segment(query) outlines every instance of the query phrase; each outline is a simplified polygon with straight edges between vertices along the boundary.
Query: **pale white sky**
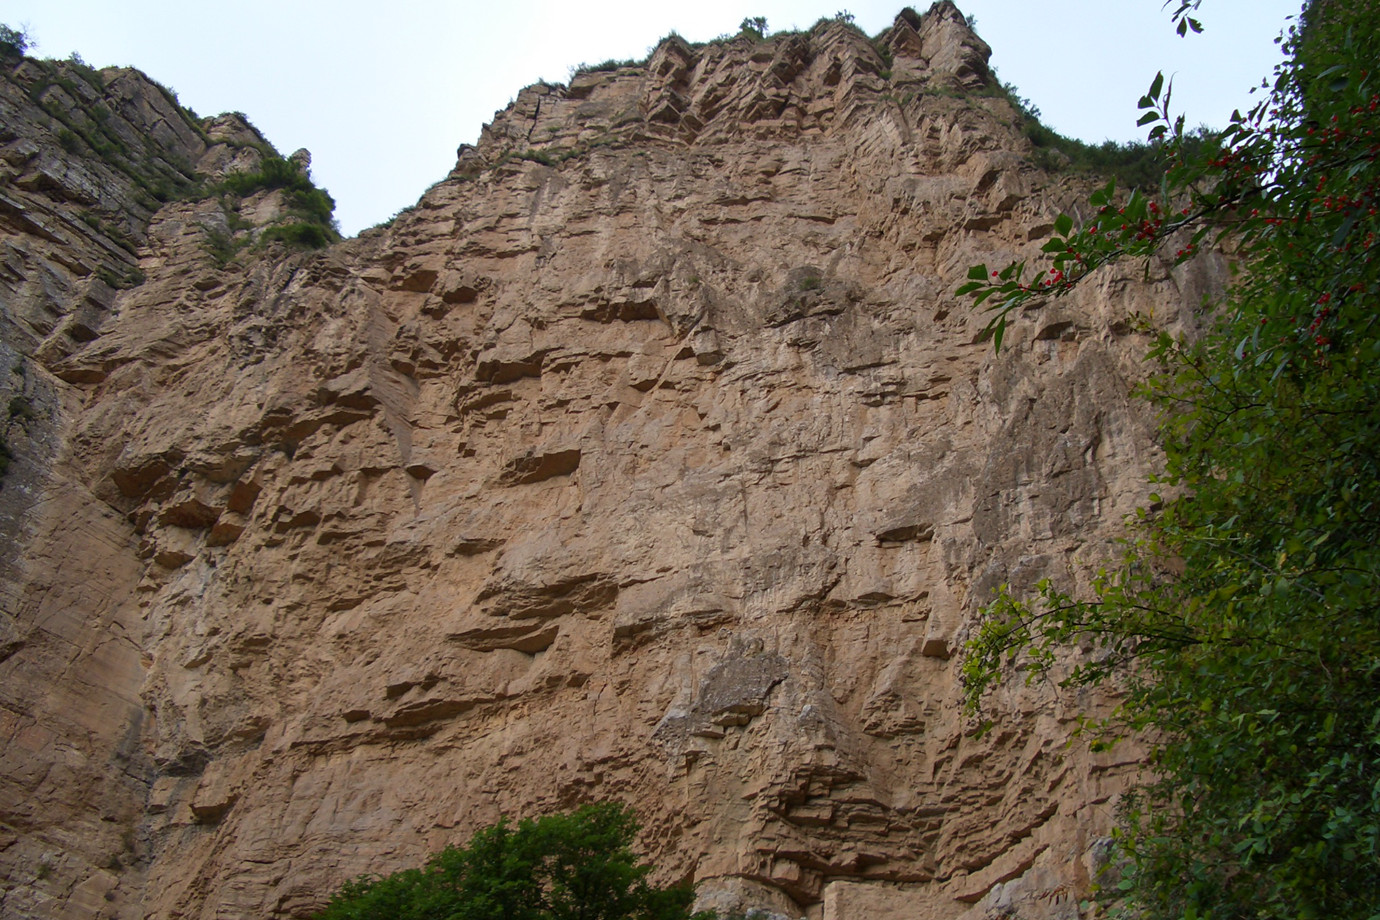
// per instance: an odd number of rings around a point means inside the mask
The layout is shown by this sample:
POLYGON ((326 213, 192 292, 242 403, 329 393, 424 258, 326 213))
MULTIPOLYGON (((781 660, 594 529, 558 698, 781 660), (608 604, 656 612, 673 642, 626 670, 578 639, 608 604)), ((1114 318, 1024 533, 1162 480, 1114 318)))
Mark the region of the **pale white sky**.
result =
MULTIPOLYGON (((0 22, 28 28, 37 56, 63 58, 76 51, 92 66, 134 65, 177 92, 181 101, 203 115, 242 110, 284 155, 304 146, 313 153, 313 177, 338 200, 337 217, 347 235, 387 219, 450 171, 458 144, 475 142, 481 127, 523 87, 540 79, 565 83, 573 65, 642 56, 672 29, 693 42, 736 31, 744 16, 766 16, 770 31, 809 25, 847 9, 870 36, 889 25, 904 4, 895 0, 699 0, 665 4, 620 0, 396 0, 387 4, 357 0, 118 0, 0 0, 0 22)), ((1249 88, 1268 75, 1280 55, 1273 41, 1301 0, 1207 0, 1200 13, 1207 32, 1183 40, 1175 36, 1161 0, 959 0, 959 8, 977 19, 978 32, 993 48, 992 64, 1042 110, 1044 122, 1059 132, 1091 141, 1143 139, 1135 105, 1159 68, 1175 76, 1175 97, 1191 124, 1223 125, 1233 108, 1250 104, 1249 88)), ((930 2, 913 3, 922 14, 930 2)))

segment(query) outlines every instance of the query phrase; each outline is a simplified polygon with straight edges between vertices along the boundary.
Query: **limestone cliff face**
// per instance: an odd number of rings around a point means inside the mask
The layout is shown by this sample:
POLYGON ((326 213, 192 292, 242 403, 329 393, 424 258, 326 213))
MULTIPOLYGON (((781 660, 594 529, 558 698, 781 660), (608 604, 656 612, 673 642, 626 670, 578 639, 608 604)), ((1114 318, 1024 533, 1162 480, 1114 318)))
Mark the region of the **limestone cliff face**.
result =
MULTIPOLYGON (((494 820, 616 798, 634 805, 664 879, 694 879, 704 904, 824 918, 1075 916, 1136 750, 1094 756, 1064 745, 1076 714, 1097 703, 1015 683, 996 702, 996 730, 978 739, 958 707, 956 646, 996 584, 1083 580, 1138 501, 1156 458, 1147 411, 1127 396, 1146 343, 1133 333, 1135 313, 1174 319, 1202 283, 1159 268, 1099 282, 1021 319, 996 355, 972 312, 952 295, 970 264, 1032 252, 1078 190, 1033 168, 986 66, 987 49, 947 1, 921 16, 905 11, 877 45, 841 22, 762 42, 661 43, 646 64, 526 89, 414 209, 358 238, 309 255, 272 247, 223 262, 206 245, 227 219, 214 198, 130 207, 115 174, 84 184, 62 178, 91 164, 28 131, 5 138, 1 283, 10 389, 40 408, 35 419, 11 418, 6 437, 17 457, 0 491, 5 530, 0 656, 0 911, 14 917, 307 917, 347 877, 400 868, 494 820), (72 220, 74 191, 88 185, 125 224, 129 247, 107 246, 93 223, 72 220)), ((195 177, 223 173, 256 145, 236 118, 197 126, 145 82, 127 119, 195 177)), ((102 72, 107 106, 137 74, 102 72)), ((29 96, 11 74, 6 126, 29 96)))

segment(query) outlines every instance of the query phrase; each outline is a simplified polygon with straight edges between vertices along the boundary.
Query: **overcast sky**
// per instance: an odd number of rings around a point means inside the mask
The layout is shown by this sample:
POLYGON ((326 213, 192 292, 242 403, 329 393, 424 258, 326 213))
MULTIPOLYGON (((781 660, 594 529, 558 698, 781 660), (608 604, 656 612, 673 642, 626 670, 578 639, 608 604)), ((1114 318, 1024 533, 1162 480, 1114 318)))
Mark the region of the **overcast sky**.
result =
MULTIPOLYGON (((337 198, 340 225, 347 235, 387 219, 447 174, 459 143, 475 143, 481 128, 525 86, 537 81, 564 82, 578 63, 642 57, 672 29, 694 42, 734 32, 745 16, 766 16, 769 31, 800 27, 847 9, 870 36, 888 26, 903 5, 895 0, 697 0, 669 4, 616 0, 395 0, 390 4, 352 0, 237 0, 233 3, 168 0, 0 0, 0 22, 27 28, 39 57, 65 58, 75 51, 91 66, 133 65, 176 91, 181 101, 202 115, 241 110, 284 155, 304 146, 313 153, 313 177, 337 198)), ((960 9, 976 18, 978 33, 993 47, 992 65, 1037 106, 1053 129, 1088 141, 1144 139, 1134 106, 1159 68, 1175 78, 1175 98, 1191 124, 1222 125, 1280 58, 1275 39, 1300 0, 1206 0, 1200 15, 1207 31, 1183 40, 1175 36, 1162 0, 961 0, 960 9)))

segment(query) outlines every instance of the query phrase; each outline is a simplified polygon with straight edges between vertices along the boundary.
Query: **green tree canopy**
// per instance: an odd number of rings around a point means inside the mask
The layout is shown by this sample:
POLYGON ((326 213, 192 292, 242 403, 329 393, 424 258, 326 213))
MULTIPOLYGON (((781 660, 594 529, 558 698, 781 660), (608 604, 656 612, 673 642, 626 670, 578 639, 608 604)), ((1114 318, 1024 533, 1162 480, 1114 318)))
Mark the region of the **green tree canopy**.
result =
POLYGON ((0 60, 16 60, 23 57, 27 52, 31 44, 27 31, 23 28, 16 29, 6 24, 0 23, 0 60))
MULTIPOLYGON (((1111 184, 1092 195, 1088 221, 1060 215, 1043 265, 975 266, 961 291, 992 307, 997 340, 1014 310, 1068 291, 1107 262, 1171 253, 1182 264, 1215 242, 1241 270, 1226 296, 1207 310, 1211 329, 1191 342, 1160 335, 1152 353, 1160 369, 1146 393, 1163 411, 1162 439, 1167 455, 1165 498, 1151 493, 1123 560, 1101 572, 1090 595, 1076 597, 1045 582, 1035 598, 1004 596, 990 608, 964 662, 970 704, 1018 664, 1030 674, 1057 673, 1073 683, 1127 682, 1130 687, 1112 730, 1155 738, 1149 783, 1130 799, 1121 830, 1120 851, 1128 866, 1117 893, 1146 918, 1380 918, 1380 267, 1376 248, 1380 201, 1380 4, 1313 0, 1282 40, 1287 58, 1265 85, 1264 99, 1192 156, 1161 76, 1142 100, 1143 122, 1172 159, 1158 194, 1120 194, 1111 184), (1100 647, 1100 655, 1079 658, 1069 650, 1078 641, 1100 647)), ((1197 3, 1181 0, 1180 33, 1201 28, 1185 15, 1197 3)))
POLYGON ((693 891, 688 885, 661 889, 646 882, 652 867, 638 862, 630 848, 637 826, 632 812, 616 802, 586 806, 573 813, 526 819, 513 826, 504 820, 475 834, 464 848, 447 847, 420 868, 401 871, 385 877, 363 877, 344 885, 317 920, 688 920, 693 891))

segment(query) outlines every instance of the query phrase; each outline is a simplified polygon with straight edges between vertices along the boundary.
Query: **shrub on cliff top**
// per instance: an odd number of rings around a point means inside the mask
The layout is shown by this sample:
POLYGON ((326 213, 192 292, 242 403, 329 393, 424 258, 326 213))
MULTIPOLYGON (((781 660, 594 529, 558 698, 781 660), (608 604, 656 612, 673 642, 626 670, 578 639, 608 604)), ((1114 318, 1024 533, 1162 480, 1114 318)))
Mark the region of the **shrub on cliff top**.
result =
POLYGON ((689 906, 694 894, 688 885, 659 889, 645 881, 652 867, 638 862, 630 847, 637 826, 632 812, 617 802, 586 806, 572 813, 524 820, 513 826, 505 819, 476 833, 464 848, 449 847, 432 857, 421 869, 406 869, 383 878, 363 877, 343 886, 317 920, 495 920, 691 920, 689 906))
POLYGON ((571 78, 587 73, 612 72, 620 69, 640 66, 645 63, 645 59, 641 60, 633 59, 615 59, 611 58, 596 64, 581 63, 571 68, 570 73, 571 78))
POLYGON ((315 224, 303 222, 292 222, 271 227, 264 231, 260 241, 265 243, 279 241, 289 245, 315 249, 324 247, 332 242, 325 229, 315 224))
POLYGON ((760 40, 766 37, 767 31, 767 21, 766 17, 760 16, 754 17, 746 17, 741 21, 739 35, 745 35, 760 40))
POLYGON ((0 24, 0 59, 13 60, 23 57, 30 46, 30 38, 24 29, 17 29, 5 24, 0 24))
POLYGON ((297 219, 298 223, 288 226, 311 225, 320 231, 308 234, 297 230, 289 241, 316 247, 323 246, 339 238, 333 219, 335 200, 325 191, 315 186, 307 171, 294 161, 275 155, 266 155, 255 171, 228 174, 217 186, 217 190, 242 198, 259 191, 284 190, 288 215, 297 219))

